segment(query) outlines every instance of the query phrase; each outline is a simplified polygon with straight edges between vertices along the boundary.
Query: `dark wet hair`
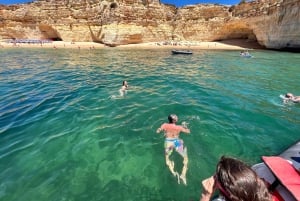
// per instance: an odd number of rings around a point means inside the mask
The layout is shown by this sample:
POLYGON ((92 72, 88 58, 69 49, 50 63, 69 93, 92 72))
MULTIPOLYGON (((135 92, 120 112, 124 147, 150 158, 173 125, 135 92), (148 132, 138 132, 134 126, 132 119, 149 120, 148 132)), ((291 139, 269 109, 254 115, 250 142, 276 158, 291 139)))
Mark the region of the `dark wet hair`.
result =
POLYGON ((174 114, 170 114, 168 117, 169 123, 174 123, 174 121, 177 116, 174 114))
POLYGON ((222 156, 217 166, 216 175, 217 179, 221 186, 225 189, 228 194, 227 200, 236 201, 271 201, 272 199, 271 195, 268 190, 265 184, 257 175, 254 170, 243 162, 237 159, 228 157, 222 156))

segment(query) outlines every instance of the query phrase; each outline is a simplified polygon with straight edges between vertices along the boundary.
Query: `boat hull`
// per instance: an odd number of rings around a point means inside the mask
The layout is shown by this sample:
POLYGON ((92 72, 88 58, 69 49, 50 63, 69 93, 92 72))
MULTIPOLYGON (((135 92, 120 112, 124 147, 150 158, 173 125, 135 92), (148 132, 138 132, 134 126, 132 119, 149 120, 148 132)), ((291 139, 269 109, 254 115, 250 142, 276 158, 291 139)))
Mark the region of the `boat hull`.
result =
POLYGON ((172 54, 182 54, 189 55, 193 54, 191 51, 187 50, 172 50, 172 54))
MULTIPOLYGON (((280 154, 278 156, 286 160, 291 164, 293 165, 295 169, 300 170, 300 141, 295 144, 291 146, 283 152, 280 154)), ((260 177, 267 181, 267 182, 271 184, 276 181, 276 177, 266 164, 264 162, 253 165, 252 168, 258 175, 260 177)), ((285 187, 281 184, 279 184, 275 189, 281 196, 285 201, 297 201, 297 200, 293 194, 285 187)), ((299 188, 300 190, 300 185, 299 188)))

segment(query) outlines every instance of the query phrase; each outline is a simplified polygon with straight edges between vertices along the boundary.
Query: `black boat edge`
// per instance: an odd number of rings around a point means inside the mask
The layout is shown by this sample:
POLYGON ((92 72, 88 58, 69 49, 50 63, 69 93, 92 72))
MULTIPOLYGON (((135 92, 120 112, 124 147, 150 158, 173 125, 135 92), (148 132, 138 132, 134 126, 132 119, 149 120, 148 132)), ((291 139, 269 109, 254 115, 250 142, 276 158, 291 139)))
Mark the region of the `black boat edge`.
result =
POLYGON ((193 54, 193 52, 189 50, 172 50, 172 54, 187 54, 188 55, 193 54))

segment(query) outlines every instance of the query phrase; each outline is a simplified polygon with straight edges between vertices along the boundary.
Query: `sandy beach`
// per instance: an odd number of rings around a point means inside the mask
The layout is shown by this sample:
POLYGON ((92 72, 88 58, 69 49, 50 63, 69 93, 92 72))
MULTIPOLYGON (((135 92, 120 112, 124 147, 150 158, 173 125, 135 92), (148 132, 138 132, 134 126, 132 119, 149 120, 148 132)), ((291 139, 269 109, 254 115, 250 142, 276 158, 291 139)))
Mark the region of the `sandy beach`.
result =
MULTIPOLYGON (((236 40, 229 40, 217 42, 197 42, 193 41, 175 42, 170 41, 154 42, 136 44, 122 45, 113 48, 155 48, 178 49, 195 49, 218 50, 232 50, 255 49, 262 49, 262 47, 257 44, 258 43, 245 40, 238 39, 236 40)), ((14 43, 0 42, 0 48, 45 48, 62 49, 66 48, 79 49, 91 49, 111 48, 103 44, 92 42, 72 42, 56 41, 46 43, 30 43, 32 44, 24 43, 14 43)))

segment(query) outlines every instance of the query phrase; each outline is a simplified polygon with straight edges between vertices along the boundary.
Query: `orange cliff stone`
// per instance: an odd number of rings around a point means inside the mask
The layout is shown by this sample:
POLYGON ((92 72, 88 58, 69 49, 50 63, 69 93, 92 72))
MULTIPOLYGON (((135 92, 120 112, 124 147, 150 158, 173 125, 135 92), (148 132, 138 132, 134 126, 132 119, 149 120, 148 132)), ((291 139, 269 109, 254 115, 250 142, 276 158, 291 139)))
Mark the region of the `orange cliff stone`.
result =
POLYGON ((166 41, 216 41, 232 39, 244 39, 250 41, 256 41, 263 46, 274 49, 300 49, 300 26, 299 22, 300 16, 300 2, 293 0, 262 0, 230 6, 213 4, 198 4, 177 8, 173 5, 163 4, 158 0, 120 0, 110 1, 88 0, 70 0, 66 1, 48 0, 37 0, 30 3, 7 6, 0 5, 0 40, 13 39, 48 39, 56 41, 77 42, 96 42, 111 46, 166 41))

